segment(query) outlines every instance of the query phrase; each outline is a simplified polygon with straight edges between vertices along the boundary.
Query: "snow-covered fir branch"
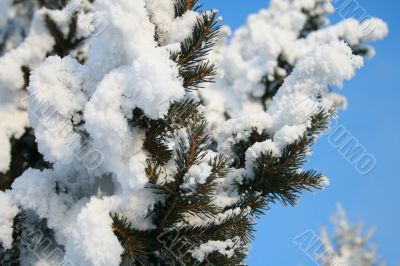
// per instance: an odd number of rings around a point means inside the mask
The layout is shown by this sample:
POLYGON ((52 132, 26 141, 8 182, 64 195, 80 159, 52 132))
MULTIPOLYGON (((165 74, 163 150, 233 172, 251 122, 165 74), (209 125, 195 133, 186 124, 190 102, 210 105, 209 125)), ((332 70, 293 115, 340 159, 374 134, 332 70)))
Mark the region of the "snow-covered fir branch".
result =
MULTIPOLYGON (((223 46, 217 36, 225 35, 215 11, 202 11, 197 0, 97 0, 93 1, 67 1, 60 7, 49 1, 40 1, 29 7, 27 23, 21 25, 16 34, 30 28, 26 36, 3 38, 4 50, 0 59, 0 114, 5 118, 0 123, 1 160, 0 169, 8 181, 0 189, 0 264, 43 265, 162 265, 168 263, 183 265, 242 265, 253 237, 255 218, 264 213, 275 202, 294 205, 302 192, 324 188, 330 181, 316 170, 302 170, 313 144, 335 113, 335 103, 330 96, 332 86, 341 86, 345 80, 351 79, 363 64, 363 58, 355 47, 364 47, 364 42, 382 38, 387 32, 386 24, 373 18, 374 31, 365 35, 352 28, 354 22, 346 21, 326 28, 324 16, 333 11, 329 1, 272 1, 270 8, 250 17, 247 25, 236 32, 230 44, 223 46), (38 160, 19 160, 18 144, 30 126, 29 135, 37 141, 38 160), (94 19, 105 23, 96 33, 83 22, 94 19), (277 83, 273 93, 265 96, 271 82, 277 83), (41 249, 42 240, 51 241, 50 248, 41 249), (214 99, 221 102, 216 113, 214 99)), ((17 2, 5 1, 0 10, 7 18, 0 21, 0 26, 7 31, 19 11, 17 2)))
MULTIPOLYGON (((388 30, 386 24, 379 19, 367 17, 360 21, 354 18, 345 19, 332 26, 326 16, 334 12, 333 2, 329 0, 312 1, 296 0, 271 0, 269 8, 260 10, 257 14, 250 15, 245 25, 236 30, 230 38, 226 45, 221 45, 216 52, 216 60, 223 73, 223 78, 218 80, 216 84, 199 92, 207 107, 206 114, 210 123, 217 125, 228 118, 234 117, 243 112, 250 113, 267 110, 273 97, 293 70, 298 61, 302 59, 305 55, 319 46, 343 40, 352 50, 355 54, 370 57, 374 55, 374 50, 368 43, 381 39, 386 36, 388 30)), ((346 99, 333 91, 324 96, 334 102, 337 107, 346 107, 346 99)), ((230 34, 229 28, 224 28, 225 37, 230 34)))

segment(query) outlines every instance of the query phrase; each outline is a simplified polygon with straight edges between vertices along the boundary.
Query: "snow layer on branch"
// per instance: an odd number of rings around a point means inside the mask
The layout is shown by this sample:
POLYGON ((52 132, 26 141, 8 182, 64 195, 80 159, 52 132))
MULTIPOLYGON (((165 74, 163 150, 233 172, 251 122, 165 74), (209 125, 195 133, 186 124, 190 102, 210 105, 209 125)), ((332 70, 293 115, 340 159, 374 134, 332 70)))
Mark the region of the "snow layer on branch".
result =
POLYGON ((336 86, 341 87, 344 80, 350 79, 355 75, 355 70, 363 65, 363 61, 362 57, 353 55, 351 49, 343 42, 332 42, 332 43, 320 46, 311 52, 298 62, 293 72, 286 80, 274 98, 267 112, 271 116, 274 123, 274 132, 276 132, 286 125, 305 125, 309 126, 309 118, 319 110, 315 106, 319 106, 326 110, 330 108, 329 103, 325 107, 317 97, 327 95, 329 86, 336 86))
MULTIPOLYGON (((85 189, 85 175, 80 175, 69 168, 61 168, 53 170, 46 170, 42 172, 37 170, 28 170, 12 184, 12 190, 6 192, 12 200, 13 205, 19 205, 24 209, 28 209, 32 210, 41 218, 46 218, 48 227, 56 232, 56 241, 65 247, 66 256, 64 261, 70 261, 80 265, 119 265, 120 257, 122 249, 111 227, 112 221, 110 214, 112 207, 117 205, 117 198, 104 197, 100 199, 92 197, 90 200, 82 196, 89 193, 85 189), (55 181, 58 180, 59 184, 68 183, 69 178, 74 186, 70 186, 71 190, 65 193, 62 186, 58 187, 60 191, 56 191, 55 186, 55 181)), ((3 213, 4 206, 2 204, 0 213, 3 213)))
POLYGON ((53 162, 71 163, 74 158, 74 152, 80 143, 81 137, 74 129, 71 120, 74 120, 77 113, 83 109, 89 97, 85 80, 88 74, 83 67, 75 60, 69 57, 62 59, 56 56, 48 58, 37 71, 33 71, 28 89, 30 94, 29 101, 29 115, 32 127, 35 128, 35 136, 39 146, 39 150, 44 154, 46 160, 53 162))
POLYGON ((203 244, 202 244, 197 248, 191 251, 192 255, 192 257, 201 262, 210 254, 214 252, 217 252, 227 257, 227 258, 231 258, 234 254, 235 250, 235 247, 240 247, 240 240, 237 236, 235 239, 229 239, 225 241, 209 241, 203 244))
POLYGON ((231 118, 244 113, 258 111, 263 109, 262 97, 266 90, 266 86, 261 82, 266 80, 273 84, 278 80, 286 78, 289 74, 286 65, 293 67, 305 55, 320 45, 343 40, 355 48, 360 45, 369 49, 368 56, 373 55, 373 49, 364 43, 379 40, 386 36, 388 31, 387 25, 378 18, 370 18, 360 23, 354 19, 346 19, 333 26, 328 26, 328 22, 323 16, 334 11, 330 0, 322 1, 313 0, 297 1, 276 0, 270 2, 270 7, 250 16, 244 26, 235 31, 230 42, 218 49, 216 60, 225 77, 200 93, 207 106, 206 116, 213 125, 217 125, 224 121, 227 113, 231 118), (299 37, 311 16, 321 16, 321 30, 312 31, 304 37, 299 37))
POLYGON ((169 53, 165 47, 158 47, 154 40, 155 26, 150 22, 144 1, 122 1, 115 5, 111 5, 107 2, 100 1, 96 2, 99 12, 105 17, 111 19, 107 29, 102 35, 93 40, 89 55, 88 68, 97 70, 99 68, 104 72, 104 76, 100 77, 99 82, 95 87, 93 94, 84 111, 85 128, 92 138, 97 149, 108 155, 103 164, 108 171, 115 174, 123 190, 140 189, 148 181, 144 171, 146 157, 142 149, 142 133, 129 126, 128 120, 132 115, 132 110, 137 107, 141 108, 148 117, 156 119, 166 114, 171 102, 182 97, 185 92, 180 80, 177 79, 178 73, 178 68, 175 63, 171 61, 169 53))
POLYGON ((199 13, 190 10, 184 13, 182 16, 175 19, 175 9, 174 7, 175 3, 171 1, 146 0, 146 6, 150 13, 151 18, 152 22, 157 25, 157 29, 160 33, 159 40, 158 40, 161 45, 178 44, 191 35, 193 27, 199 17, 199 13))
POLYGON ((272 122, 271 117, 264 112, 257 112, 255 113, 244 114, 234 119, 231 119, 222 124, 218 129, 217 137, 218 147, 219 151, 225 154, 229 154, 233 145, 241 140, 247 139, 250 135, 253 129, 256 129, 260 135, 264 130, 270 130, 272 127, 272 122), (237 122, 240 121, 240 123, 237 122))
POLYGON ((55 191, 54 172, 51 170, 40 171, 38 170, 28 169, 22 176, 15 180, 12 186, 12 190, 7 192, 12 199, 13 203, 20 206, 25 209, 31 209, 41 218, 48 218, 48 226, 51 228, 65 228, 70 220, 68 218, 67 211, 71 206, 72 202, 72 198, 63 193, 58 195, 55 191))
POLYGON ((23 92, 18 90, 22 88, 24 84, 24 77, 21 68, 23 66, 28 66, 39 63, 44 57, 46 53, 50 50, 54 43, 51 37, 47 35, 39 14, 37 14, 33 20, 30 34, 22 44, 17 48, 10 51, 0 58, 0 115, 3 119, 0 123, 0 139, 2 149, 0 152, 0 172, 4 172, 8 170, 11 159, 10 154, 11 147, 9 141, 12 136, 18 138, 23 134, 24 130, 29 124, 27 114, 25 110, 27 105, 22 102, 28 96, 23 92))
POLYGON ((1 191, 0 192, 0 200, 1 204, 0 219, 0 244, 6 249, 12 248, 11 247, 11 246, 13 239, 12 235, 13 233, 13 225, 14 219, 18 212, 18 208, 13 205, 11 200, 7 194, 1 191))
POLYGON ((268 132, 272 137, 272 141, 268 140, 264 142, 258 143, 248 149, 246 153, 246 168, 248 174, 252 175, 252 166, 255 159, 260 155, 270 153, 275 156, 279 156, 280 151, 289 144, 294 142, 305 133, 306 129, 311 126, 311 117, 318 112, 322 110, 329 111, 332 107, 332 102, 323 97, 328 93, 329 86, 341 86, 344 80, 353 78, 356 69, 362 66, 363 62, 362 57, 353 55, 351 49, 343 42, 332 42, 318 47, 305 56, 299 61, 291 74, 286 80, 274 98, 266 113, 260 113, 256 115, 244 115, 229 120, 221 125, 217 137, 219 151, 229 152, 233 145, 241 140, 246 140, 251 132, 255 129, 260 133, 264 131, 268 132))
POLYGON ((110 215, 111 207, 116 204, 114 203, 115 199, 109 198, 98 199, 93 197, 84 208, 82 208, 74 225, 75 229, 72 234, 72 236, 67 243, 65 260, 70 261, 78 265, 94 265, 92 266, 103 265, 116 266, 120 265, 121 259, 121 255, 124 251, 112 229, 112 225, 113 221, 110 215))
POLYGON ((299 39, 292 43, 288 43, 286 47, 284 47, 284 53, 288 61, 293 64, 306 53, 318 46, 336 40, 343 40, 353 47, 367 41, 375 41, 384 38, 388 33, 388 27, 383 21, 377 18, 371 18, 361 22, 361 23, 354 19, 347 19, 342 21, 337 24, 311 33, 306 39, 299 39))
MULTIPOLYGON (((187 174, 184 178, 184 182, 181 186, 182 188, 187 190, 191 190, 195 189, 197 185, 202 184, 204 184, 207 180, 207 178, 211 175, 212 167, 206 162, 202 162, 197 165, 194 165, 190 167, 187 174)), ((190 194, 190 192, 187 193, 190 194)))
MULTIPOLYGON (((182 98, 186 93, 179 78, 178 67, 170 58, 169 43, 160 46, 154 41, 155 27, 148 13, 154 12, 154 18, 164 15, 156 10, 148 10, 150 4, 157 6, 157 2, 141 0, 122 0, 112 4, 107 0, 97 0, 94 5, 94 14, 107 22, 107 26, 101 34, 90 39, 87 64, 83 65, 70 56, 60 58, 56 56, 50 57, 39 67, 33 71, 29 88, 29 116, 37 138, 39 149, 49 161, 54 163, 53 169, 44 171, 28 170, 14 182, 12 190, 8 192, 14 205, 33 210, 41 218, 47 218, 49 228, 55 231, 57 242, 65 247, 66 258, 79 265, 118 265, 123 250, 113 232, 109 213, 117 211, 141 230, 152 228, 151 220, 146 215, 157 200, 156 195, 144 187, 148 180, 145 171, 147 155, 143 149, 144 130, 131 125, 132 111, 136 108, 141 108, 147 117, 155 119, 160 118, 166 114, 172 102, 182 98), (97 152, 103 156, 96 169, 89 169, 81 155, 89 149, 97 152)), ((200 165, 200 172, 192 169, 193 176, 201 182, 209 169, 200 165)), ((185 27, 196 20, 192 17, 181 18, 181 27, 185 27)), ((159 35, 166 40, 172 31, 159 35)), ((182 33, 180 38, 185 38, 187 33, 182 33)), ((169 6, 166 0, 164 5, 169 6)))
MULTIPOLYGON (((5 118, 0 123, 0 135, 1 147, 5 147, 0 152, 0 172, 4 172, 8 170, 10 162, 10 144, 9 140, 13 137, 18 138, 22 135, 26 127, 30 127, 27 112, 27 95, 24 86, 26 82, 22 68, 25 67, 31 70, 37 68, 47 55, 52 52, 55 42, 47 28, 45 21, 45 14, 51 18, 64 33, 67 33, 71 18, 70 9, 77 11, 75 18, 79 21, 83 13, 82 9, 87 6, 82 5, 72 8, 72 2, 62 10, 50 10, 43 8, 36 10, 34 5, 27 7, 17 7, 34 10, 33 19, 28 25, 30 27, 26 37, 17 47, 7 50, 5 54, 0 57, 0 116, 5 118)), ((77 27, 77 36, 83 36, 84 29, 82 29, 83 25, 77 27)), ((29 17, 29 13, 24 15, 29 17)))
POLYGON ((102 166, 103 172, 114 174, 121 188, 127 192, 140 189, 148 181, 144 171, 146 161, 146 157, 142 149, 143 134, 129 125, 128 121, 132 116, 132 111, 137 107, 143 110, 147 117, 156 119, 166 114, 171 102, 182 97, 185 91, 178 77, 178 68, 172 60, 166 47, 157 45, 154 40, 155 27, 151 22, 143 0, 121 1, 112 5, 107 1, 96 1, 94 7, 97 15, 109 23, 102 34, 91 39, 87 65, 81 65, 75 60, 68 57, 62 59, 51 57, 32 75, 29 89, 31 96, 30 118, 38 136, 39 149, 49 161, 67 164, 75 160, 77 151, 84 150, 86 144, 105 156, 102 166), (53 111, 37 112, 34 107, 41 104, 50 106, 53 111), (83 140, 82 133, 89 134, 83 140), (63 101, 67 98, 68 102, 63 101))

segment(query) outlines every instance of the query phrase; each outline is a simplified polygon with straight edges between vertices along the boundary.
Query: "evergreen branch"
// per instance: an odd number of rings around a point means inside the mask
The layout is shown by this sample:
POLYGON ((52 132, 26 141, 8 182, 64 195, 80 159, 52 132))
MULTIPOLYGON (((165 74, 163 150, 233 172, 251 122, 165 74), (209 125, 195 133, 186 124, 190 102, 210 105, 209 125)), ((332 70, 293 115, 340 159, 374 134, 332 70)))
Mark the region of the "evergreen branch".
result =
POLYGON ((190 10, 197 11, 201 6, 202 5, 198 5, 198 0, 176 0, 175 3, 174 7, 175 9, 175 18, 180 17, 188 11, 190 10))
POLYGON ((200 18, 197 18, 197 21, 193 29, 192 36, 184 40, 181 46, 181 50, 179 54, 178 60, 178 64, 182 66, 189 66, 201 62, 205 56, 209 53, 214 45, 214 41, 218 34, 220 28, 219 21, 216 20, 216 12, 210 13, 203 13, 200 18))
POLYGON ((245 155, 247 150, 256 143, 258 142, 262 142, 268 139, 271 139, 271 137, 267 131, 263 130, 261 134, 260 134, 256 128, 253 128, 251 133, 249 137, 245 140, 241 140, 237 143, 235 143, 232 149, 233 152, 240 161, 234 166, 237 168, 243 168, 245 165, 245 155))
POLYGON ((49 14, 45 14, 44 19, 47 27, 50 33, 53 37, 55 42, 53 49, 55 53, 61 57, 67 56, 70 52, 72 50, 76 48, 83 42, 84 38, 80 38, 76 39, 75 36, 77 28, 77 23, 76 19, 72 16, 67 37, 65 37, 61 30, 56 23, 50 16, 49 14))
MULTIPOLYGON (((188 91, 195 89, 200 88, 202 83, 211 82, 215 81, 213 77, 217 74, 215 65, 207 61, 206 57, 212 49, 215 44, 215 40, 218 35, 220 27, 219 22, 216 18, 216 12, 205 12, 198 18, 193 28, 192 35, 182 42, 180 52, 171 54, 171 59, 179 65, 179 74, 183 81, 183 85, 188 91)), ((181 8, 188 3, 186 1, 181 1, 181 8)), ((193 3, 197 1, 188 1, 193 3)))
POLYGON ((193 241, 199 241, 206 242, 209 240, 222 240, 231 239, 238 236, 244 244, 248 244, 253 238, 253 223, 249 220, 247 211, 240 211, 238 214, 232 213, 223 219, 217 222, 217 218, 216 216, 207 223, 203 225, 183 225, 178 227, 180 234, 185 236, 193 241))
POLYGON ((118 238, 124 248, 125 252, 124 256, 132 258, 148 255, 148 247, 151 246, 151 242, 152 238, 145 232, 140 231, 132 229, 132 225, 128 222, 126 218, 122 218, 117 214, 111 215, 113 221, 113 225, 112 227, 115 234, 118 238), (149 245, 145 245, 146 242, 149 245))
POLYGON ((183 79, 183 85, 187 90, 191 90, 195 89, 202 88, 201 84, 204 83, 210 83, 214 82, 214 77, 217 73, 217 70, 215 64, 211 64, 210 62, 206 61, 188 69, 181 69, 180 74, 180 75, 183 79))
MULTIPOLYGON (((311 117, 311 125, 300 139, 285 147, 282 151, 280 156, 276 157, 270 152, 262 154, 254 161, 253 169, 254 173, 254 178, 249 178, 245 177, 242 184, 238 184, 239 194, 243 195, 237 206, 244 206, 248 205, 256 216, 263 214, 263 210, 268 209, 268 203, 279 201, 286 205, 295 205, 299 194, 305 191, 310 191, 321 188, 323 176, 314 170, 303 171, 299 172, 299 170, 306 161, 307 154, 317 135, 327 128, 328 119, 332 116, 333 110, 327 112, 322 110, 311 117)), ((248 147, 242 143, 239 147, 248 147)))

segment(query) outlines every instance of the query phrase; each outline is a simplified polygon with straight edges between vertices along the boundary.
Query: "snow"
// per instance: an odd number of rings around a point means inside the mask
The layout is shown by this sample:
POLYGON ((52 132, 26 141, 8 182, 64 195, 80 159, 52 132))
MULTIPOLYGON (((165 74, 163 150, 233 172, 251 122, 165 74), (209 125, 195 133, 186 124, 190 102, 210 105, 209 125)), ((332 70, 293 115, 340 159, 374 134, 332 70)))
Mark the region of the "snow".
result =
MULTIPOLYGON (((48 13, 66 34, 74 2, 61 10, 35 9, 29 34, 18 46, 9 49, 0 58, 0 115, 5 118, 0 121, 0 171, 6 171, 10 163, 10 138, 22 136, 25 127, 33 126, 40 153, 54 166, 43 171, 28 169, 12 185, 12 189, 0 194, 0 241, 8 249, 12 242, 12 221, 20 208, 28 209, 41 219, 46 219, 48 228, 54 230, 56 243, 65 247, 65 260, 84 266, 120 265, 123 249, 113 231, 110 213, 117 213, 128 219, 136 230, 147 230, 155 228, 149 213, 162 198, 147 187, 148 179, 145 171, 149 157, 143 147, 146 131, 132 123, 133 109, 140 108, 148 119, 160 119, 166 115, 173 102, 188 99, 199 101, 197 95, 185 92, 179 73, 179 66, 170 59, 170 52, 180 50, 179 43, 189 36, 200 14, 191 11, 175 19, 173 0, 158 1, 154 0, 96 0, 93 6, 87 3, 78 8, 78 36, 89 36, 91 31, 83 20, 99 19, 105 24, 101 31, 87 39, 82 48, 87 61, 83 65, 74 58, 79 49, 64 57, 52 56, 45 58, 52 50, 54 42, 43 22, 43 15, 48 13), (32 68, 28 93, 21 90, 25 82, 20 68, 26 65, 32 68), (29 107, 26 101, 29 92, 29 107)), ((221 208, 231 206, 241 199, 233 185, 253 176, 253 163, 262 153, 279 157, 283 149, 303 136, 310 124, 311 117, 319 110, 330 110, 333 105, 344 105, 344 100, 330 91, 331 86, 342 86, 344 80, 351 79, 363 62, 362 57, 353 55, 350 46, 380 39, 387 34, 387 26, 381 20, 373 19, 360 23, 348 20, 313 33, 302 39, 297 37, 307 20, 304 9, 315 15, 324 15, 333 11, 330 1, 304 0, 272 0, 269 9, 250 16, 246 25, 235 32, 230 43, 225 44, 230 31, 225 27, 216 49, 209 57, 221 68, 218 81, 201 92, 201 98, 207 104, 198 111, 205 111, 211 126, 211 136, 218 144, 217 150, 209 150, 185 174, 183 188, 192 189, 205 182, 212 173, 211 160, 220 155, 235 159, 231 147, 242 141, 247 141, 252 132, 267 133, 268 138, 251 146, 245 153, 245 168, 231 170, 225 178, 216 178, 216 189, 212 203, 221 208), (261 101, 255 101, 264 94, 264 85, 259 82, 266 76, 273 82, 275 73, 285 81, 265 111, 261 101), (280 55, 294 67, 292 72, 279 66, 280 55), (365 33, 367 25, 373 25, 375 30, 365 33)), ((204 261, 207 255, 216 251, 230 259, 237 247, 243 247, 238 238, 221 241, 209 241, 192 250, 193 259, 204 261)), ((183 214, 177 226, 202 226, 211 221, 217 225, 233 215, 249 215, 250 209, 228 208, 213 219, 206 215, 183 214)), ((167 145, 176 153, 178 143, 188 146, 188 128, 180 128, 168 136, 167 145)), ((165 177, 157 181, 161 184, 172 181, 177 169, 173 158, 165 166, 165 177)), ((1 1, 0 14, 4 13, 6 2, 1 1)), ((323 178, 320 185, 329 185, 329 179, 323 178)), ((46 261, 38 261, 38 265, 47 265, 46 261)), ((0 19, 0 28, 6 22, 0 19)))
POLYGON ((330 181, 326 176, 322 176, 322 178, 320 180, 320 185, 324 188, 330 185, 330 181))
POLYGON ((208 163, 204 162, 199 165, 194 165, 188 170, 188 174, 196 179, 196 183, 200 184, 204 184, 209 176, 211 175, 211 172, 212 168, 208 163))
POLYGON ((152 22, 156 24, 158 30, 161 34, 160 35, 159 43, 162 45, 166 45, 171 44, 180 43, 191 35, 193 27, 199 17, 199 13, 192 11, 187 12, 182 16, 175 19, 175 13, 174 4, 172 1, 168 1, 146 0, 146 6, 150 13, 151 18, 152 22))
POLYGON ((203 244, 202 244, 197 248, 190 252, 192 253, 192 257, 201 262, 210 254, 214 252, 217 252, 227 257, 227 258, 231 258, 234 254, 235 250, 235 246, 237 246, 240 241, 238 237, 234 239, 229 239, 225 241, 209 241, 203 244))
MULTIPOLYGON (((351 49, 343 42, 332 42, 318 47, 305 56, 297 64, 291 75, 286 80, 274 98, 267 112, 275 123, 273 131, 277 131, 286 125, 309 125, 309 119, 311 115, 318 111, 317 105, 321 105, 317 96, 322 96, 328 93, 328 87, 335 86, 341 87, 344 80, 353 78, 355 70, 363 65, 362 57, 353 55, 351 49)), ((330 106, 320 106, 328 110, 330 106)))
MULTIPOLYGON (((326 19, 320 30, 313 31, 304 38, 299 38, 299 34, 308 19, 304 10, 314 16, 323 16, 335 11, 330 0, 323 1, 309 0, 299 1, 276 0, 270 2, 269 8, 260 10, 257 14, 250 15, 245 25, 236 30, 227 45, 220 47, 216 50, 216 61, 225 77, 219 80, 213 85, 199 92, 207 106, 206 115, 211 124, 215 127, 225 120, 227 114, 231 117, 235 117, 244 113, 255 112, 263 109, 262 96, 265 91, 265 87, 261 82, 262 78, 267 77, 270 82, 276 81, 276 76, 285 79, 289 73, 280 66, 280 59, 286 61, 290 66, 294 66, 305 56, 319 46, 342 40, 353 46, 361 45, 368 48, 367 58, 374 55, 373 48, 366 45, 368 42, 380 40, 386 36, 388 32, 387 26, 382 20, 375 18, 369 18, 361 22, 354 19, 346 19, 334 25, 330 25, 326 19)), ((271 104, 267 98, 266 105, 271 104)), ((223 36, 221 41, 226 41, 223 36)))
POLYGON ((13 235, 13 222, 15 217, 19 211, 18 208, 13 205, 11 200, 7 194, 1 191, 0 192, 1 211, 0 214, 0 244, 6 249, 12 248, 11 247, 13 240, 12 233, 13 235))
MULTIPOLYGON (((0 113, 1 117, 6 117, 0 123, 0 131, 1 147, 5 147, 0 151, 0 172, 4 172, 8 170, 10 163, 10 145, 9 141, 12 137, 19 138, 29 126, 26 103, 27 95, 24 89, 25 81, 21 67, 27 67, 32 70, 37 68, 42 62, 48 54, 52 52, 55 42, 45 25, 44 18, 46 14, 53 19, 63 32, 66 32, 71 18, 69 11, 73 3, 71 3, 62 10, 49 10, 45 8, 38 9, 34 6, 28 5, 24 8, 33 9, 33 19, 27 26, 18 24, 25 24, 21 21, 15 22, 18 27, 30 27, 26 37, 14 48, 12 44, 0 58, 0 113)), ((78 21, 82 13, 79 8, 84 8, 85 4, 76 9, 78 16, 78 21)), ((82 28, 78 27, 77 32, 78 36, 84 36, 82 28)), ((65 103, 65 99, 59 98, 65 103)), ((19 31, 15 29, 16 35, 19 31)), ((8 10, 12 13, 12 9, 8 10)), ((23 31, 19 34, 23 35, 23 31)), ((15 19, 20 19, 16 16, 15 19)), ((53 71, 48 73, 55 73, 53 71)))
POLYGON ((72 198, 64 194, 57 194, 55 191, 55 185, 53 177, 53 172, 50 170, 46 170, 42 172, 38 170, 29 169, 12 184, 12 190, 8 192, 14 204, 19 205, 25 209, 29 209, 34 210, 39 217, 48 219, 48 224, 50 228, 56 227, 61 228, 67 226, 66 214, 72 203, 72 198))
POLYGON ((264 130, 270 130, 272 127, 272 122, 271 117, 264 112, 257 112, 255 113, 243 114, 243 115, 234 119, 231 119, 222 124, 218 129, 217 138, 218 148, 221 153, 228 154, 231 152, 230 150, 233 145, 241 140, 247 139, 250 135, 253 129, 256 129, 260 135, 264 130))
POLYGON ((246 168, 251 177, 253 161, 261 154, 267 154, 271 152, 273 156, 279 156, 280 151, 288 145, 294 142, 305 133, 307 128, 311 126, 310 121, 311 117, 319 111, 324 110, 328 111, 332 108, 333 103, 325 99, 320 100, 319 97, 328 93, 329 86, 342 86, 343 81, 353 77, 356 69, 362 67, 363 61, 361 57, 353 55, 351 49, 343 42, 332 42, 332 43, 319 46, 302 58, 297 64, 293 72, 289 76, 273 99, 271 104, 266 112, 249 115, 244 115, 228 120, 220 126, 217 137, 219 151, 225 153, 229 154, 232 146, 242 140, 248 138, 250 132, 255 129, 260 133, 265 130, 272 136, 273 142, 270 140, 255 144, 246 151, 246 168))
POLYGON ((40 68, 32 72, 28 89, 30 95, 29 100, 30 104, 29 109, 29 114, 31 125, 35 130, 35 134, 39 147, 40 152, 44 155, 46 160, 53 162, 59 161, 66 163, 72 162, 74 158, 74 152, 78 143, 70 141, 74 139, 81 139, 80 135, 74 131, 71 119, 75 114, 83 109, 89 95, 85 88, 85 78, 88 74, 82 66, 75 60, 69 57, 62 59, 56 56, 47 59, 40 68))
POLYGON ((256 143, 246 151, 246 156, 245 154, 246 162, 246 170, 247 168, 249 175, 247 176, 251 177, 254 176, 253 169, 254 161, 260 157, 263 153, 265 155, 271 153, 274 157, 279 157, 280 153, 280 149, 279 148, 275 143, 270 140, 267 140, 263 142, 258 142, 256 143))
POLYGON ((177 223, 177 228, 188 225, 191 226, 204 226, 212 222, 216 225, 219 225, 223 223, 228 217, 232 217, 232 215, 240 215, 238 214, 246 215, 246 211, 245 213, 241 208, 237 207, 237 208, 227 210, 217 214, 215 217, 211 218, 209 215, 205 214, 203 215, 199 214, 195 215, 191 213, 186 213, 183 215, 184 221, 180 222, 177 223))
MULTIPOLYGON (((6 246, 10 245, 10 220, 14 214, 10 211, 17 206, 34 211, 39 217, 47 219, 49 228, 55 231, 57 242, 65 248, 65 259, 79 265, 119 265, 123 250, 113 231, 110 213, 116 211, 134 223, 138 229, 145 230, 154 227, 147 215, 158 198, 152 191, 144 188, 148 181, 145 171, 147 156, 143 148, 144 131, 129 124, 134 108, 141 108, 147 117, 155 119, 163 117, 169 109, 171 103, 184 97, 186 93, 178 73, 178 66, 170 58, 170 51, 189 34, 198 14, 190 12, 176 21, 170 13, 164 14, 158 13, 158 9, 150 10, 146 5, 157 7, 158 1, 126 0, 111 4, 105 0, 97 0, 93 7, 94 14, 107 21, 107 26, 101 34, 89 39, 87 64, 82 65, 70 55, 63 58, 52 56, 41 62, 52 47, 54 43, 43 24, 39 10, 32 25, 32 32, 20 47, 1 58, 4 62, 13 61, 11 67, 19 68, 22 63, 33 62, 29 88, 29 114, 30 124, 34 129, 40 152, 44 154, 46 160, 54 163, 53 169, 41 171, 30 169, 15 181, 7 195, 10 199, 10 206, 1 205, 1 214, 5 213, 1 236, 6 246), (157 44, 154 40, 155 26, 149 18, 149 11, 169 18, 165 29, 172 29, 159 36, 164 43, 157 44), (95 169, 87 168, 85 154, 88 148, 99 153, 104 158, 95 169), (29 53, 24 50, 36 43, 38 38, 43 42, 29 53), (60 191, 55 191, 55 186, 60 187, 60 191)), ((20 75, 8 75, 5 68, 0 68, 0 89, 17 90, 24 81, 20 75)), ((199 169, 191 168, 191 173, 198 182, 204 182, 210 171, 210 165, 198 164, 199 169)), ((60 21, 66 21, 67 15, 58 11, 52 11, 60 21)), ((162 24, 165 18, 157 21, 162 24)), ((30 125, 26 120, 23 126, 30 125)), ((8 140, 11 134, 2 139, 8 140)))
POLYGON ((74 225, 74 230, 66 246, 66 251, 65 260, 68 260, 77 265, 110 266, 116 266, 120 265, 121 259, 121 255, 124 251, 117 237, 112 230, 112 225, 113 221, 110 215, 110 211, 114 203, 112 198, 107 198, 99 199, 92 197, 85 207, 82 208, 74 225))
POLYGON ((385 22, 378 18, 370 18, 368 19, 363 21, 359 26, 361 30, 364 35, 363 38, 369 40, 374 41, 379 40, 383 38, 388 35, 389 31, 387 24, 385 22))

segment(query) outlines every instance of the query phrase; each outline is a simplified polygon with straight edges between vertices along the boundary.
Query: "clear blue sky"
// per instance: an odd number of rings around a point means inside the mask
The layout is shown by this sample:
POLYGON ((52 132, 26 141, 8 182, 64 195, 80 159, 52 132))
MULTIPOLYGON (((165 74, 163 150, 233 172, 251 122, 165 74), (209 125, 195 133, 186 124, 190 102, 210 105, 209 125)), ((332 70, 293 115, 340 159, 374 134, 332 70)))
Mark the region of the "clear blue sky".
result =
MULTIPOLYGON (((291 241, 294 237, 309 229, 319 230, 320 226, 328 223, 337 203, 341 202, 347 211, 349 219, 353 221, 363 221, 365 226, 374 226, 377 230, 373 238, 378 246, 378 253, 388 266, 400 265, 400 137, 400 88, 399 84, 400 76, 400 14, 400 0, 359 0, 360 5, 364 7, 370 15, 382 18, 389 24, 390 34, 386 39, 374 45, 377 51, 376 57, 366 61, 365 67, 358 72, 356 77, 345 85, 343 93, 348 98, 349 106, 347 110, 340 113, 340 123, 344 125, 377 159, 377 166, 368 176, 362 176, 328 142, 327 137, 321 138, 315 148, 309 166, 318 169, 330 178, 331 185, 323 191, 303 195, 295 208, 276 205, 258 222, 256 240, 252 246, 248 261, 249 265, 285 266, 316 265, 291 241)), ((267 6, 269 1, 265 0, 202 0, 207 8, 217 8, 224 19, 224 23, 229 25, 234 29, 243 24, 247 15, 267 6)), ((330 19, 337 21, 340 17, 335 13, 330 19)))

